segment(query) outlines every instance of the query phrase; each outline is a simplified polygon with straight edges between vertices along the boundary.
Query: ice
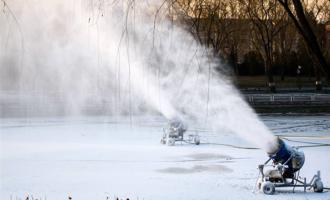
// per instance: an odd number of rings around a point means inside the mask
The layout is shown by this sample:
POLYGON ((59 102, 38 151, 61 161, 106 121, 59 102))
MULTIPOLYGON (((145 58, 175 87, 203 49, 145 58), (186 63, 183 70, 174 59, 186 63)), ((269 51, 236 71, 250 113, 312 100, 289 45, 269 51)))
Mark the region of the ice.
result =
MULTIPOLYGON (((290 189, 282 189, 273 196, 267 196, 261 193, 253 193, 254 185, 258 174, 257 165, 262 163, 268 158, 264 150, 248 149, 242 149, 214 144, 227 144, 242 147, 256 147, 232 134, 223 134, 207 130, 203 130, 199 127, 191 127, 191 131, 198 131, 202 139, 202 144, 198 146, 194 145, 178 144, 174 147, 164 146, 159 143, 162 133, 162 129, 167 122, 165 118, 159 116, 133 117, 133 123, 127 118, 105 117, 47 118, 13 119, 1 119, 0 129, 1 145, 0 167, 1 165, 1 188, 0 195, 1 199, 19 198, 23 199, 28 195, 32 195, 36 198, 59 199, 67 199, 69 195, 74 199, 106 199, 106 196, 135 199, 275 199, 325 199, 330 198, 330 193, 319 194, 311 192, 304 193, 299 189, 294 193, 289 193, 290 189)), ((289 130, 283 134, 289 136, 298 134, 305 136, 318 135, 326 139, 298 139, 304 141, 312 141, 330 143, 330 132, 323 130, 318 131, 312 126, 303 126, 302 124, 322 123, 325 127, 329 125, 330 121, 328 116, 285 116, 263 116, 262 118, 270 129, 277 130, 277 134, 281 134, 280 129, 286 126, 289 130), (301 126, 305 128, 296 132, 295 127, 301 126)), ((310 178, 320 169, 324 186, 330 186, 330 166, 329 147, 302 148, 306 156, 306 162, 299 175, 310 178)), ((304 143, 293 143, 289 144, 302 145, 304 143)))

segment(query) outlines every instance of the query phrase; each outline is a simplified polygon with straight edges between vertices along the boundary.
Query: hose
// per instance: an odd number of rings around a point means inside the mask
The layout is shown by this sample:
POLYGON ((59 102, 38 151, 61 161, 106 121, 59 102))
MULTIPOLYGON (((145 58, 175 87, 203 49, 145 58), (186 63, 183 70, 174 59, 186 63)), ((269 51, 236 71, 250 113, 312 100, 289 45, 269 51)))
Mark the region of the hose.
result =
POLYGON ((330 144, 328 143, 323 143, 311 142, 301 141, 289 139, 287 137, 283 137, 281 138, 287 141, 296 142, 306 144, 311 144, 309 145, 299 145, 295 147, 301 148, 316 147, 321 147, 330 146, 330 144))
MULTIPOLYGON (((330 146, 330 144, 326 143, 319 143, 307 142, 297 141, 285 138, 282 139, 293 142, 305 143, 306 144, 312 144, 310 145, 298 145, 294 147, 300 148, 304 148, 321 147, 325 147, 330 146)), ((215 145, 231 147, 233 148, 240 149, 257 150, 261 148, 253 147, 247 147, 235 145, 222 143, 213 143, 207 142, 209 143, 200 143, 202 144, 215 145)))
POLYGON ((207 142, 209 143, 200 143, 202 144, 217 145, 221 146, 225 146, 239 149, 245 149, 256 150, 261 148, 253 147, 246 147, 229 144, 219 143, 213 143, 207 142))

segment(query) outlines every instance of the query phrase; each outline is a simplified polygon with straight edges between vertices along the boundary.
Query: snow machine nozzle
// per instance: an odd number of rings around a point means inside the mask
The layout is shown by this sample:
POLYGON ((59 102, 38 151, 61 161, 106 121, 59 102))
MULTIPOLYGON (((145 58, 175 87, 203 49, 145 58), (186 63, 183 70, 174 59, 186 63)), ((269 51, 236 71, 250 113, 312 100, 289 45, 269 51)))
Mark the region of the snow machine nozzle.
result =
POLYGON ((278 138, 277 139, 277 148, 272 152, 267 152, 270 159, 276 164, 281 164, 287 166, 286 175, 291 177, 295 172, 301 169, 304 164, 305 160, 305 157, 303 152, 294 147, 292 147, 285 143, 282 139, 278 138))

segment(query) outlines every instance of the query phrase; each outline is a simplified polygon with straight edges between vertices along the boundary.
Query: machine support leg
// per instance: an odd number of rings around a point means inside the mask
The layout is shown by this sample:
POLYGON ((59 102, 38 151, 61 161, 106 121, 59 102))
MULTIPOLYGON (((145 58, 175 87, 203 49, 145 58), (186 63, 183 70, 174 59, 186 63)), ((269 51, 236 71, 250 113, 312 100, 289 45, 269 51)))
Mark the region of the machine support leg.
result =
POLYGON ((321 180, 321 175, 319 169, 317 172, 318 179, 321 180))

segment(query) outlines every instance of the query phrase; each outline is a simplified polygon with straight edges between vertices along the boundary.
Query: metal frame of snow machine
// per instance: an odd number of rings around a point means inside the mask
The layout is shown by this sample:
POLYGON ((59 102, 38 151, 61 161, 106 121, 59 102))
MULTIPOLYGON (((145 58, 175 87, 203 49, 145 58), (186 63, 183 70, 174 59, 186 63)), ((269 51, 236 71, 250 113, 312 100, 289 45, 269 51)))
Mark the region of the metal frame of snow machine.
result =
POLYGON ((270 157, 263 165, 259 165, 259 170, 262 176, 262 177, 258 179, 257 186, 259 190, 268 195, 271 195, 275 193, 275 188, 288 187, 293 187, 292 192, 294 192, 296 187, 303 187, 306 193, 306 189, 310 190, 313 188, 314 192, 318 192, 319 193, 323 192, 323 184, 321 178, 320 171, 317 171, 317 174, 313 176, 310 182, 307 182, 306 179, 299 176, 299 171, 292 173, 286 173, 289 168, 287 164, 291 158, 283 164, 279 163, 280 164, 266 165, 271 159, 270 157), (265 172, 265 167, 271 167, 271 169, 265 172))
POLYGON ((165 144, 169 146, 174 146, 176 142, 183 142, 191 144, 199 145, 200 143, 200 138, 198 134, 189 134, 188 137, 185 137, 185 134, 187 130, 184 125, 181 121, 174 120, 169 122, 167 127, 163 129, 163 135, 161 141, 162 144, 165 144))

